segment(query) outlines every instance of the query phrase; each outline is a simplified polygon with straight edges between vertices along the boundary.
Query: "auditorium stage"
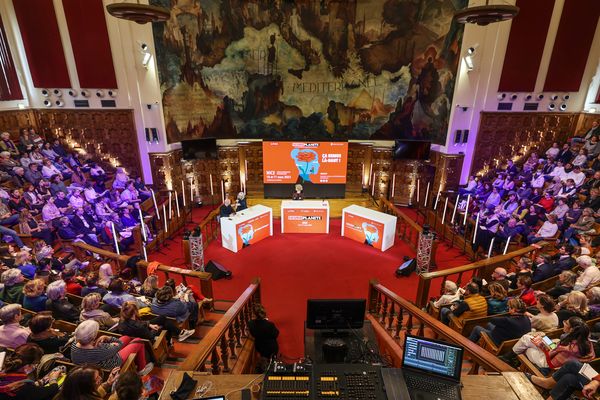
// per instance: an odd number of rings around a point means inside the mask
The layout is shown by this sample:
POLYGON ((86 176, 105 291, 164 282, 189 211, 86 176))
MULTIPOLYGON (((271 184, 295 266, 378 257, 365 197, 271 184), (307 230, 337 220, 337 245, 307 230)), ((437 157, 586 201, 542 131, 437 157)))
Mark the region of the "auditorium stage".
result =
MULTIPOLYGON (((377 209, 377 207, 370 196, 365 193, 350 193, 343 199, 328 199, 330 208, 330 218, 341 218, 343 209, 351 205, 357 205, 373 209, 377 209)), ((264 193, 258 192, 254 194, 250 193, 247 194, 248 206, 260 204, 269 207, 273 209, 273 217, 281 218, 281 201, 285 199, 264 198, 264 193)))

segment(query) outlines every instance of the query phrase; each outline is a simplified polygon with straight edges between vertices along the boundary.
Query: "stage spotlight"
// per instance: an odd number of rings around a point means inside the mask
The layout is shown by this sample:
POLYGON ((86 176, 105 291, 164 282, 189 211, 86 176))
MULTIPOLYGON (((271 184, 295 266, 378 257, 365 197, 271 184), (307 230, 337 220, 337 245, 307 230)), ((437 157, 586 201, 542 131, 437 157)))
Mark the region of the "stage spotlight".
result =
POLYGON ((555 103, 550 103, 548 106, 548 110, 553 111, 554 111, 556 107, 555 103))
POLYGON ((44 100, 43 104, 47 107, 51 107, 52 106, 52 102, 51 101, 47 99, 48 100, 44 100))
POLYGON ((561 111, 565 111, 567 109, 567 105, 566 103, 562 103, 559 107, 561 111))

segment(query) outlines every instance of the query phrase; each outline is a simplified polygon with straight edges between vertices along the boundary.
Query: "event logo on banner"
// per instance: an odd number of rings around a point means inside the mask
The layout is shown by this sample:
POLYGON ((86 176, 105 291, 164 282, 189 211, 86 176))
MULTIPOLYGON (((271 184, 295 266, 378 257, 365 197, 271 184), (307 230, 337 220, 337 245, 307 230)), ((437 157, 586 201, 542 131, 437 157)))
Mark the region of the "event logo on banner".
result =
POLYGON ((380 250, 382 247, 382 243, 384 228, 384 224, 359 216, 347 212, 345 213, 344 230, 344 236, 369 245, 380 250))
POLYGON ((327 209, 287 209, 283 208, 283 215, 284 233, 327 233, 328 226, 327 225, 327 209))
POLYGON ((289 184, 310 182, 314 184, 346 184, 348 142, 263 142, 263 163, 264 183, 285 183, 289 184))
POLYGON ((243 222, 236 225, 236 230, 237 248, 240 249, 270 236, 270 212, 265 212, 265 213, 243 222))

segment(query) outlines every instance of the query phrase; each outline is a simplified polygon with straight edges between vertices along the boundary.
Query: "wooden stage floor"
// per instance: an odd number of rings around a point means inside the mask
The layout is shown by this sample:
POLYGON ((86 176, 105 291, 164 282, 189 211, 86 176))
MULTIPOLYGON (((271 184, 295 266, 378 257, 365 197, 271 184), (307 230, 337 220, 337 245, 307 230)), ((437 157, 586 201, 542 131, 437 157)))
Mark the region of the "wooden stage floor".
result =
MULTIPOLYGON (((347 207, 354 204, 373 209, 377 209, 377 206, 373 202, 369 195, 361 193, 346 193, 346 197, 343 199, 328 199, 330 207, 330 218, 341 218, 343 208, 347 207)), ((260 204, 269 207, 273 209, 273 217, 281 218, 281 203, 283 199, 264 198, 264 193, 247 193, 248 206, 260 204)))

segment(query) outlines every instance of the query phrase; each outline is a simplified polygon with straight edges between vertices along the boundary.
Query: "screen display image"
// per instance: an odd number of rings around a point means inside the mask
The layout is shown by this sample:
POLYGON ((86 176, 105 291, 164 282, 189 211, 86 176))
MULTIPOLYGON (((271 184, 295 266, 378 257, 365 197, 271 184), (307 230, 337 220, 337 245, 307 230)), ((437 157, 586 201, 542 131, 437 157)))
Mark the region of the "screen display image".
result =
POLYGON ((182 146, 183 159, 187 160, 204 159, 218 159, 218 151, 217 147, 216 138, 202 138, 204 139, 186 140, 181 142, 182 146))
POLYGON ((403 365, 427 372, 455 379, 459 379, 461 370, 463 350, 459 347, 448 345, 424 338, 414 337, 407 334, 406 338, 403 357, 403 365))
POLYGON ((299 183, 328 184, 346 184, 348 142, 263 142, 263 183, 299 183))
POLYGON ((309 299, 307 302, 307 316, 306 323, 308 329, 361 329, 364 323, 366 304, 366 299, 309 299))

